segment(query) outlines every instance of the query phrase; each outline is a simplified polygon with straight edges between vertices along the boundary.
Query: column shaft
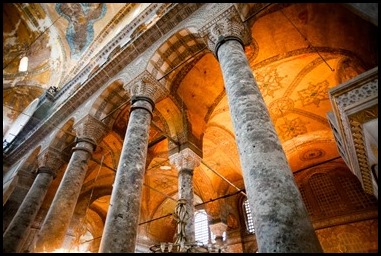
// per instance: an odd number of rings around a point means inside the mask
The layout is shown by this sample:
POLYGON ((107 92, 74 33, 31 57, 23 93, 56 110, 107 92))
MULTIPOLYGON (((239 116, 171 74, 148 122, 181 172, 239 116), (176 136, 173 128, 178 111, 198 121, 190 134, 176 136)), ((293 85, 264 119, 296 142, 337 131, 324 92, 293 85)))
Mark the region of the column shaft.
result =
POLYGON ((322 250, 295 182, 276 132, 274 128, 264 101, 255 80, 251 69, 241 44, 235 40, 229 40, 220 45, 217 52, 222 71, 237 143, 239 151, 244 181, 253 216, 259 252, 322 252, 322 250))
POLYGON ((36 178, 22 203, 7 229, 3 235, 3 252, 12 253, 18 253, 21 249, 24 242, 27 237, 28 231, 31 226, 44 199, 46 194, 49 187, 52 182, 53 178, 52 174, 48 173, 39 173, 36 178))
POLYGON ((134 253, 136 244, 138 224, 140 213, 141 198, 143 181, 146 163, 151 115, 153 110, 153 106, 145 100, 139 100, 132 104, 128 125, 116 174, 109 206, 99 252, 104 253, 122 253, 127 252, 134 253))
POLYGON ((195 241, 195 237, 194 214, 194 208, 193 204, 194 200, 193 189, 193 170, 191 169, 182 168, 179 172, 178 181, 178 188, 179 198, 186 199, 186 207, 187 211, 189 214, 189 218, 185 227, 186 235, 186 241, 189 242, 193 242, 195 241))
POLYGON ((61 247, 65 238, 66 233, 72 216, 77 202, 88 167, 88 161, 92 155, 89 153, 93 151, 93 144, 82 140, 81 142, 77 143, 75 148, 78 148, 73 153, 61 182, 44 221, 38 234, 34 252, 50 252, 61 247))

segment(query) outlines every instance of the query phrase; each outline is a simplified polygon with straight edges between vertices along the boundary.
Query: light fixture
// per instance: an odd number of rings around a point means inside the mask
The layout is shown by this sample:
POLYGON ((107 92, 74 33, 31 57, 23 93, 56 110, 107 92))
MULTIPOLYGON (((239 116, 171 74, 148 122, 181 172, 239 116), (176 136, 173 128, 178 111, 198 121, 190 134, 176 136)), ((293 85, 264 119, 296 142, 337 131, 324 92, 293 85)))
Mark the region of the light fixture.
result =
POLYGON ((160 166, 160 169, 163 170, 170 170, 171 168, 171 166, 163 165, 165 166, 160 166))
POLYGON ((208 243, 206 246, 204 243, 198 241, 192 242, 193 241, 187 242, 185 231, 186 233, 185 227, 189 218, 189 214, 185 206, 187 201, 185 198, 179 198, 174 213, 174 217, 177 222, 177 232, 176 239, 174 243, 170 242, 162 242, 158 244, 152 245, 149 249, 154 253, 220 253, 225 252, 226 246, 215 244, 208 243))

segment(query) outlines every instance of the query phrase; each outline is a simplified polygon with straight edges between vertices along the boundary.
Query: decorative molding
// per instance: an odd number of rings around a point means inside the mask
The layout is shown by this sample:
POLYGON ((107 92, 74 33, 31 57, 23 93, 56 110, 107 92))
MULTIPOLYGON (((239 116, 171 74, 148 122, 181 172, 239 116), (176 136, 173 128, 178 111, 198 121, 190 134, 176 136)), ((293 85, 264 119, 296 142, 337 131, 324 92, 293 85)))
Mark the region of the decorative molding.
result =
POLYGON ((376 67, 340 85, 329 90, 329 95, 333 109, 334 114, 339 128, 339 134, 341 137, 344 145, 345 153, 349 162, 349 167, 354 174, 358 177, 364 189, 368 193, 373 194, 373 188, 370 168, 368 164, 368 160, 362 127, 365 122, 378 118, 378 67, 376 67))
POLYGON ((246 25, 242 22, 239 14, 234 6, 231 7, 224 12, 219 15, 212 23, 208 23, 206 26, 201 29, 202 36, 207 31, 207 35, 208 39, 207 41, 209 49, 216 54, 216 45, 220 42, 222 37, 235 37, 240 39, 244 45, 250 44, 251 40, 251 35, 246 25))
POLYGON ((361 177, 361 182, 365 191, 370 194, 373 194, 372 176, 370 171, 371 169, 368 162, 368 157, 363 131, 363 124, 371 120, 378 118, 378 104, 349 116, 349 122, 354 144, 355 152, 358 160, 361 177))
POLYGON ((87 138, 92 140, 95 144, 99 144, 102 140, 104 136, 108 133, 109 129, 106 125, 97 119, 90 115, 86 115, 85 117, 80 120, 75 124, 74 124, 73 128, 77 133, 77 138, 87 138))
POLYGON ((56 173, 59 168, 64 164, 64 162, 61 151, 57 149, 52 147, 49 147, 44 150, 38 155, 38 168, 48 168, 54 173, 56 173))
POLYGON ((192 170, 200 165, 201 162, 201 158, 195 152, 188 148, 185 148, 179 152, 169 156, 170 162, 172 164, 176 167, 179 172, 182 169, 190 169, 192 170))
POLYGON ((141 96, 150 98, 155 103, 167 96, 169 93, 148 71, 144 71, 144 72, 137 76, 134 80, 127 84, 123 86, 125 90, 126 90, 130 93, 130 97, 132 97, 141 96))

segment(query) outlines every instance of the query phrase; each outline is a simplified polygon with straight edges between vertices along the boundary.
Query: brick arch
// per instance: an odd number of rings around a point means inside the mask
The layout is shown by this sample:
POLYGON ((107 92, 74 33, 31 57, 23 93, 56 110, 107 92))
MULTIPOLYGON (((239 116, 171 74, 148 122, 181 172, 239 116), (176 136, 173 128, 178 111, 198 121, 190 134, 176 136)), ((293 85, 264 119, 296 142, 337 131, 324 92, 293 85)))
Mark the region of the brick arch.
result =
POLYGON ((119 77, 109 84, 107 87, 93 104, 90 110, 89 114, 93 116, 97 119, 105 123, 111 127, 111 123, 114 122, 120 111, 116 111, 122 104, 129 103, 129 96, 127 91, 122 87, 125 83, 125 79, 123 77, 119 77))
POLYGON ((167 85, 165 87, 169 89, 171 85, 171 78, 173 75, 166 76, 171 70, 175 68, 183 62, 188 59, 191 61, 191 57, 204 49, 206 49, 206 45, 203 39, 195 28, 185 28, 175 33, 169 38, 157 49, 148 62, 146 70, 151 73, 159 82, 163 79, 165 81, 160 83, 167 85))
POLYGON ((59 150, 71 152, 67 150, 69 150, 72 148, 68 147, 73 143, 76 136, 74 129, 73 131, 74 118, 71 118, 57 131, 53 139, 50 144, 50 146, 59 150))

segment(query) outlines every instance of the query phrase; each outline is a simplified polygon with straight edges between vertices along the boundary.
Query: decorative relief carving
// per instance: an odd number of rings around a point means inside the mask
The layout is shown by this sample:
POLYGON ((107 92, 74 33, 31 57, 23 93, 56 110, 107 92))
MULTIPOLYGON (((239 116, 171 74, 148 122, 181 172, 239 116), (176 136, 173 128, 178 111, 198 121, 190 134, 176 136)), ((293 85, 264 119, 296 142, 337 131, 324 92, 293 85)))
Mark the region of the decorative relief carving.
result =
POLYGON ((373 119, 378 118, 378 104, 373 106, 355 114, 349 117, 349 121, 351 128, 355 150, 359 165, 362 181, 363 186, 365 191, 373 195, 373 190, 372 179, 366 151, 366 146, 364 142, 364 137, 362 124, 368 121, 373 119))
POLYGON ((163 89, 164 86, 159 83, 148 71, 145 71, 139 75, 132 81, 124 86, 124 89, 128 91, 129 92, 131 97, 136 96, 140 96, 147 97, 154 101, 155 103, 159 101, 161 99, 168 95, 169 92, 164 88, 163 89))
POLYGON ((358 88, 352 90, 337 97, 337 103, 340 107, 341 111, 342 110, 346 107, 355 103, 363 100, 374 95, 378 95, 378 78, 373 79, 375 80, 370 81, 358 88))
POLYGON ((330 94, 335 98, 335 102, 337 105, 337 111, 338 111, 345 139, 348 143, 348 149, 347 151, 349 159, 354 163, 352 167, 353 170, 357 176, 361 176, 361 182, 365 191, 371 194, 373 193, 373 189, 370 172, 364 140, 364 136, 362 130, 362 124, 367 121, 378 117, 378 103, 348 116, 347 109, 353 106, 357 106, 358 102, 363 102, 378 95, 378 78, 376 74, 377 71, 372 71, 369 76, 364 78, 362 77, 353 81, 344 88, 330 94), (353 88, 356 84, 358 88, 353 88), (356 162, 358 163, 358 168, 356 162))
POLYGON ((73 127, 74 129, 77 133, 77 137, 80 138, 88 138, 92 140, 97 144, 101 142, 103 138, 108 132, 109 128, 103 123, 97 119, 90 115, 87 115, 76 123, 73 127))
POLYGON ((49 168, 53 171, 51 172, 56 172, 61 166, 64 162, 62 158, 62 152, 57 149, 52 147, 48 147, 38 155, 38 167, 40 168, 45 167, 49 168))
POLYGON ((170 163, 176 166, 177 170, 186 169, 190 169, 192 170, 201 164, 201 158, 194 152, 190 149, 189 148, 185 148, 179 152, 174 154, 169 157, 170 161, 170 163))
MULTIPOLYGON (((217 21, 206 25, 211 27, 209 27, 209 33, 207 34, 208 38, 208 46, 211 51, 215 52, 215 48, 217 43, 221 37, 233 36, 239 38, 247 46, 250 42, 251 37, 249 31, 246 26, 241 20, 236 8, 233 6, 227 10, 223 13, 218 16, 217 21)), ((205 30, 205 28, 202 28, 201 31, 205 30)))

